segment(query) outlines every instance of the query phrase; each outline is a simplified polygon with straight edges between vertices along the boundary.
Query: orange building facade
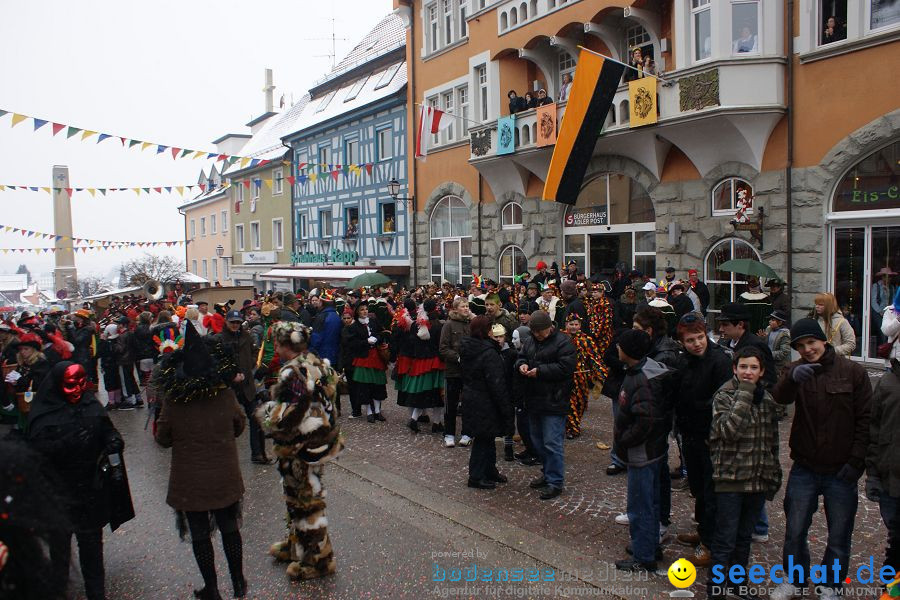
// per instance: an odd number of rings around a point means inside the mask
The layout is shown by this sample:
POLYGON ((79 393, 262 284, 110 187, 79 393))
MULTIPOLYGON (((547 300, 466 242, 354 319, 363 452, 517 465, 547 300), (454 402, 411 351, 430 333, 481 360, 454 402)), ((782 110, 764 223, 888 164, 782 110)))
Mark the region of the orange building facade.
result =
POLYGON ((414 147, 419 104, 428 103, 454 116, 453 126, 435 136, 426 161, 411 161, 409 178, 416 201, 416 280, 467 283, 473 272, 505 282, 542 260, 561 264, 573 259, 588 276, 611 277, 617 265, 638 269, 659 279, 668 265, 682 277, 693 267, 711 287, 713 311, 744 292, 743 278, 717 269, 724 260, 743 257, 762 259, 791 284, 794 319, 808 312, 816 292, 833 291, 858 334, 857 356, 871 360, 880 341, 880 312, 900 283, 900 229, 900 97, 893 82, 900 69, 900 9, 880 0, 671 0, 620 2, 599 0, 395 0, 408 25, 410 147, 414 147), (514 89, 519 96, 545 88, 562 120, 567 102, 559 100, 565 75, 575 72, 580 46, 628 63, 636 46, 658 76, 656 124, 631 127, 628 85, 619 86, 574 207, 539 200, 554 146, 538 146, 536 109, 516 113, 514 151, 498 154, 497 119, 509 114, 507 93, 514 89), (761 237, 746 229, 760 223, 761 237))

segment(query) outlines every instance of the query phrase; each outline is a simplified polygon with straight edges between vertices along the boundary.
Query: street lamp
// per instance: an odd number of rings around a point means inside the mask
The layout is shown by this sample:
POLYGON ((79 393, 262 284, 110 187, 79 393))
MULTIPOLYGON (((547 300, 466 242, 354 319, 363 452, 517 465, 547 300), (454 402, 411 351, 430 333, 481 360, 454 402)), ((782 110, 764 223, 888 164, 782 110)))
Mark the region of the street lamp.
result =
POLYGON ((221 258, 224 254, 225 249, 224 248, 221 244, 217 246, 215 250, 217 257, 221 258))
POLYGON ((413 288, 417 287, 417 273, 418 269, 417 256, 417 230, 415 222, 415 206, 414 197, 399 197, 401 185, 396 178, 392 178, 387 185, 388 192, 395 202, 402 201, 406 206, 411 207, 411 211, 410 217, 412 217, 412 234, 413 280, 413 288))

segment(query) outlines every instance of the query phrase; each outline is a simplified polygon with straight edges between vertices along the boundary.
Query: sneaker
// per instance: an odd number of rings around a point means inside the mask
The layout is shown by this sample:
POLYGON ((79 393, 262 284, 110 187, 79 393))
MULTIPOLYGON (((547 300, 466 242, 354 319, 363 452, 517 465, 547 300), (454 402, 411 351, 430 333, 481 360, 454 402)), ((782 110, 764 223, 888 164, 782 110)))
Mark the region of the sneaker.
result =
POLYGON ((783 582, 777 586, 770 596, 771 600, 789 600, 795 597, 798 591, 790 582, 783 582))
POLYGON ((446 448, 453 448, 455 445, 455 440, 454 436, 449 435, 445 435, 444 437, 443 446, 446 448))
POLYGON ((629 518, 627 514, 626 513, 622 513, 618 515, 614 519, 617 524, 624 525, 629 525, 629 518))
POLYGON ((610 464, 606 469, 606 474, 609 476, 613 476, 617 475, 626 471, 626 467, 614 464, 610 464))
POLYGON ((699 533, 684 533, 676 535, 676 542, 681 545, 693 547, 697 546, 700 542, 700 538, 699 533))
POLYGON ((618 570, 639 572, 637 571, 654 573, 657 569, 657 565, 655 561, 650 563, 643 563, 631 558, 623 560, 616 561, 615 565, 618 570))
POLYGON ((468 435, 462 435, 458 443, 459 446, 466 447, 470 446, 472 440, 471 439, 468 435))
POLYGON ((769 534, 757 534, 753 533, 751 537, 752 542, 757 543, 766 543, 769 539, 769 534))

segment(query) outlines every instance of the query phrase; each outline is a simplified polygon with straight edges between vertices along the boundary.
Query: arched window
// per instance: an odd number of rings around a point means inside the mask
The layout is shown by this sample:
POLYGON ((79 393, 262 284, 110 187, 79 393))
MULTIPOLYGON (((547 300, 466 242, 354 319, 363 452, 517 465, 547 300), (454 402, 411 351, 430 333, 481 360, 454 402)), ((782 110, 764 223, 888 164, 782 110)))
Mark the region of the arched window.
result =
POLYGON ((471 218, 466 204, 458 196, 446 196, 436 203, 430 218, 431 244, 431 272, 433 281, 439 283, 445 280, 453 284, 466 283, 471 282, 472 262, 471 218))
POLYGON ((753 190, 751 185, 745 180, 733 177, 729 177, 721 181, 713 188, 712 197, 712 215, 734 216, 739 207, 743 207, 745 214, 753 214, 753 190))
POLYGON ((521 248, 515 245, 511 245, 504 249, 499 256, 498 273, 498 278, 500 283, 514 283, 514 277, 526 271, 527 269, 527 258, 521 248))
POLYGON ((527 20, 528 16, 528 10, 526 2, 522 2, 520 6, 520 12, 522 21, 523 21, 527 20))
POLYGON ((729 238, 717 242, 708 252, 705 262, 704 277, 710 293, 709 311, 719 312, 724 304, 735 301, 746 289, 746 279, 745 275, 718 270, 720 265, 729 260, 747 258, 760 261, 760 257, 755 248, 745 241, 737 238, 729 238))
POLYGON ((530 4, 531 8, 530 13, 531 14, 533 18, 537 16, 537 0, 530 0, 530 4))
POLYGON ((523 145, 531 144, 531 129, 529 125, 525 124, 522 128, 521 135, 521 141, 523 145))
POLYGON ((513 7, 509 12, 510 22, 510 26, 516 26, 518 23, 518 12, 516 7, 513 7))
POLYGON ((506 12, 502 12, 500 18, 501 26, 501 30, 506 30, 508 27, 508 17, 506 12))
POLYGON ((619 115, 620 117, 619 124, 625 124, 629 123, 630 115, 629 100, 624 100, 620 103, 619 110, 619 115))
POLYGON ((520 229, 523 227, 522 206, 517 202, 508 202, 503 208, 501 212, 501 229, 520 229))

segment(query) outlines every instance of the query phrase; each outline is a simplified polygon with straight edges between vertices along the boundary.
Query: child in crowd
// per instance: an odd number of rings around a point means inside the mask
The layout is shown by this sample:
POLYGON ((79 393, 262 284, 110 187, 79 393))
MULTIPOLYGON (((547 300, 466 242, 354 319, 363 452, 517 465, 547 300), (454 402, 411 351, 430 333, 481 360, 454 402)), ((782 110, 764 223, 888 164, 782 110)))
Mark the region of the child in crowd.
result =
MULTIPOLYGON (((737 351, 733 359, 734 378, 721 387, 714 398, 710 444, 716 507, 716 526, 711 549, 713 572, 719 567, 726 575, 735 564, 747 569, 753 531, 766 499, 772 499, 781 485, 776 409, 773 398, 760 382, 764 372, 764 357, 758 348, 748 346, 737 351)), ((725 600, 728 594, 738 595, 736 590, 712 583, 712 577, 708 584, 708 598, 725 600)))
POLYGON ((791 363, 791 350, 790 341, 789 318, 787 314, 780 310, 775 310, 769 317, 769 326, 763 332, 773 356, 776 367, 779 380, 791 363))

